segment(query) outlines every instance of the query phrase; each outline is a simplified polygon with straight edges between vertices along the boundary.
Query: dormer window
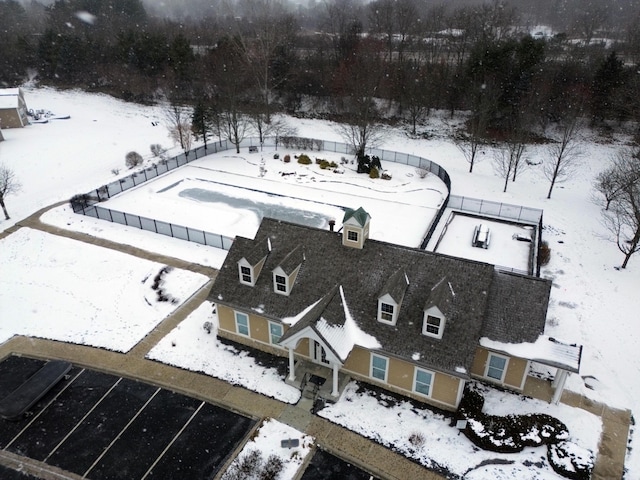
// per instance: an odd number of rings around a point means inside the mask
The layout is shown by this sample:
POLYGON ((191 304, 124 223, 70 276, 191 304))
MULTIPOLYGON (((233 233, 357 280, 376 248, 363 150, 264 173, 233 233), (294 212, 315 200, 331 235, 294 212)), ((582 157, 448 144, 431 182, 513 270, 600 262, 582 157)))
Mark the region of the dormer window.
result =
POLYGON ((395 325, 396 321, 397 311, 397 306, 389 300, 384 301, 379 299, 378 306, 378 321, 390 324, 395 325))
POLYGON ((254 279, 254 275, 253 268, 249 265, 244 265, 241 263, 239 263, 239 270, 240 282, 247 285, 253 286, 255 282, 254 279))
POLYGON ((423 334, 437 338, 441 338, 443 329, 443 319, 432 315, 426 315, 426 320, 425 318, 424 325, 423 334))
POLYGON ((378 305, 377 320, 382 323, 396 325, 402 303, 409 281, 403 269, 399 269, 388 278, 378 296, 378 305))
POLYGON ((286 276, 278 275, 279 274, 274 274, 274 283, 275 291, 278 293, 282 293, 286 294, 288 293, 288 289, 287 280, 286 276))

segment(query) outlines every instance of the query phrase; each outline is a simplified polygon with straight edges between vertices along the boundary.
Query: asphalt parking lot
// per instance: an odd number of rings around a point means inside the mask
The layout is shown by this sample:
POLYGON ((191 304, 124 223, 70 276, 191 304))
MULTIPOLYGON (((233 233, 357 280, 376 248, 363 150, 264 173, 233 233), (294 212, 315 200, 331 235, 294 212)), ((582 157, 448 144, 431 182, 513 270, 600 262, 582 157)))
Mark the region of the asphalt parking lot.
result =
MULTIPOLYGON (((137 381, 74 366, 63 380, 17 421, 0 420, 0 449, 54 466, 77 475, 97 480, 108 479, 210 479, 221 469, 227 459, 255 424, 255 420, 215 405, 137 381)), ((45 361, 24 357, 10 356, 0 363, 0 399, 5 397, 41 368, 45 361)), ((27 476, 8 477, 0 470, 1 478, 32 478, 27 476)))
POLYGON ((367 472, 319 448, 316 451, 312 459, 301 478, 301 480, 325 480, 329 479, 344 480, 378 480, 367 472))

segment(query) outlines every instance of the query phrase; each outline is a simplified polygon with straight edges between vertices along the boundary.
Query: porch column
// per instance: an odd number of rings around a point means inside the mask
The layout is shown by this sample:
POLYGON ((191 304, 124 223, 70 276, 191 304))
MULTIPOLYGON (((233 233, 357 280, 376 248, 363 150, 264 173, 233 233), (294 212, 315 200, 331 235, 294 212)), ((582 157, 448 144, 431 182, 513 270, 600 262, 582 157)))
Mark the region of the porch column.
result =
POLYGON ((568 372, 562 369, 558 369, 558 370, 552 384, 554 388, 554 392, 552 400, 552 403, 556 405, 558 404, 562 395, 567 377, 568 377, 568 372))
POLYGON ((337 363, 334 363, 333 366, 332 390, 331 395, 336 398, 339 394, 338 383, 338 375, 339 367, 337 363))
POLYGON ((294 351, 292 347, 288 348, 289 354, 289 380, 291 381, 295 381, 295 366, 294 351))

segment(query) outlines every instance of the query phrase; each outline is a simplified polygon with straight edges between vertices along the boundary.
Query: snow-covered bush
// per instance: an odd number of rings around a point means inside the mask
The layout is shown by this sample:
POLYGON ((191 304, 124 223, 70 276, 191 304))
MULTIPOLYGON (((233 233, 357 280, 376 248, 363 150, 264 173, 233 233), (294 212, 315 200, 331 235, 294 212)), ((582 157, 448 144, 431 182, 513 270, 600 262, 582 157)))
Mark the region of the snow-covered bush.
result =
POLYGON ((283 467, 283 462, 281 458, 274 454, 270 455, 264 462, 261 453, 257 450, 251 450, 246 454, 235 460, 226 472, 222 475, 222 480, 276 480, 282 471, 283 467))
POLYGON ((488 415, 482 412, 484 398, 475 388, 467 385, 458 412, 459 418, 466 420, 467 424, 463 432, 476 446, 485 450, 503 453, 513 453, 522 451, 526 447, 532 447, 544 445, 555 444, 568 439, 569 433, 565 424, 556 418, 546 414, 533 414, 500 416, 488 415))
POLYGON ((553 469, 559 474, 567 478, 574 480, 589 480, 594 466, 594 456, 592 452, 577 445, 571 442, 565 441, 555 444, 548 445, 548 459, 553 469))
POLYGON ((550 260, 551 250, 548 244, 548 242, 544 241, 542 241, 539 247, 538 255, 539 263, 539 264, 543 266, 548 264, 550 260))
POLYGON ((133 168, 143 163, 143 157, 138 153, 134 151, 131 151, 126 154, 125 159, 125 163, 128 168, 133 168))
POLYGON ((305 154, 302 154, 298 156, 298 163, 301 164, 305 165, 309 165, 313 162, 312 161, 309 156, 305 154))

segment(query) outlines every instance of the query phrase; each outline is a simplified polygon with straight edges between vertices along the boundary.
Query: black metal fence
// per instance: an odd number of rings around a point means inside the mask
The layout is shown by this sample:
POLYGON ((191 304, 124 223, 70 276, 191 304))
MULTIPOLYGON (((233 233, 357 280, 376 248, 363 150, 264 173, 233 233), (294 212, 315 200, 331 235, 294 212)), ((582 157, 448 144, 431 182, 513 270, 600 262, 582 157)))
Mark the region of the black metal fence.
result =
MULTIPOLYGON (((275 151, 280 148, 326 151, 345 154, 353 154, 353 147, 343 143, 297 137, 268 137, 261 143, 259 138, 253 137, 243 140, 238 147, 225 140, 200 147, 168 159, 160 159, 152 165, 87 193, 74 196, 71 200, 72 209, 76 213, 133 227, 205 245, 228 250, 233 242, 233 238, 218 234, 194 229, 184 226, 138 216, 102 207, 99 203, 177 168, 202 157, 223 151, 252 148, 264 152, 275 151)), ((447 188, 447 198, 432 223, 423 244, 427 243, 442 213, 446 207, 451 185, 450 177, 444 168, 432 161, 413 155, 380 149, 368 149, 367 154, 378 156, 381 160, 408 165, 424 170, 435 175, 443 181, 447 188)))
POLYGON ((500 219, 511 220, 521 223, 536 225, 540 222, 543 211, 538 209, 515 205, 455 195, 450 195, 449 198, 448 206, 455 210, 496 217, 500 219))

